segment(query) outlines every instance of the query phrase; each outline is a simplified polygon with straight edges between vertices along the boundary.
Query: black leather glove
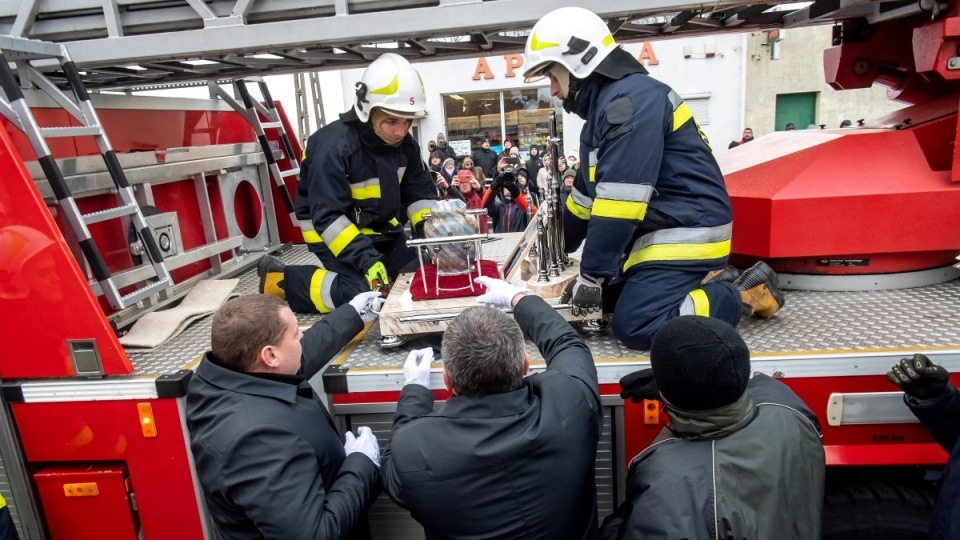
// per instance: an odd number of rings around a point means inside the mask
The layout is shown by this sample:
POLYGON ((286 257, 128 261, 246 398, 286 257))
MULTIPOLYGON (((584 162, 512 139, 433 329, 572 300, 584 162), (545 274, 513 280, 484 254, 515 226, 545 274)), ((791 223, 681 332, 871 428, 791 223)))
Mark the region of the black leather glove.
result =
POLYGON ((573 306, 572 313, 576 316, 582 314, 587 314, 600 311, 603 278, 596 278, 580 274, 576 280, 568 284, 561 296, 560 301, 563 304, 568 303, 573 306))
POLYGON ((509 192, 512 198, 515 200, 520 196, 521 191, 517 183, 511 183, 505 185, 509 192))
POLYGON ((661 399, 656 381, 654 377, 652 368, 647 368, 629 374, 620 379, 621 390, 620 395, 623 399, 630 399, 635 403, 639 403, 644 400, 659 400, 661 399))
POLYGON ((899 363, 894 365, 887 374, 887 378, 894 384, 899 387, 908 395, 920 400, 928 400, 937 397, 944 392, 949 380, 949 373, 943 367, 933 363, 924 355, 916 354, 911 358, 902 358, 899 363))

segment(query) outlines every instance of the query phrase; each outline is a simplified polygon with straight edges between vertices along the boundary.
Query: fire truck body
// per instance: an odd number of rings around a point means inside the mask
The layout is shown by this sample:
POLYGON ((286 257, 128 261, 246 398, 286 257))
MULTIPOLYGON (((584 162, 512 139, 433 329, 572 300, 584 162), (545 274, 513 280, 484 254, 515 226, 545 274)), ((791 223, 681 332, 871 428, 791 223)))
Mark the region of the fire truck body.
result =
MULTIPOLYGON (((30 128, 7 83, 0 156, 4 187, 0 191, 0 373, 4 385, 0 417, 1 490, 26 538, 212 538, 190 452, 183 398, 192 367, 209 345, 209 319, 152 351, 123 350, 116 335, 143 315, 177 302, 202 279, 237 277, 241 293, 256 292, 255 262, 278 248, 287 262, 315 262, 300 243, 283 196, 292 194, 299 144, 283 138, 290 124, 267 128, 270 111, 247 103, 99 94, 90 99, 173 284, 128 305, 115 305, 104 290, 115 285, 122 299, 155 281, 148 241, 119 209, 125 205, 102 145, 87 137, 60 137, 48 128, 86 125, 47 92, 25 89, 24 103, 40 129, 30 128), (79 215, 104 262, 91 262, 79 215), (37 155, 37 133, 49 140, 51 160, 37 155)), ((915 521, 889 527, 891 537, 921 528, 932 495, 924 478, 937 472, 947 456, 908 411, 883 375, 899 357, 919 352, 960 374, 960 285, 950 264, 960 250, 956 137, 959 90, 952 85, 959 20, 957 3, 910 6, 865 0, 777 13, 756 2, 719 2, 711 13, 674 1, 640 11, 628 2, 610 1, 602 14, 621 23, 617 39, 629 39, 631 29, 652 27, 642 16, 672 11, 676 17, 652 26, 662 33, 719 31, 844 19, 836 48, 826 54, 830 80, 840 89, 882 82, 913 107, 853 129, 772 134, 720 156, 735 210, 734 262, 767 259, 782 272, 787 291, 787 308, 770 321, 744 320, 739 328, 753 351, 753 370, 782 378, 820 417, 830 472, 828 527, 883 531, 880 517, 906 505, 918 511, 915 521), (860 503, 848 524, 840 524, 835 515, 860 503), (899 50, 912 39, 919 45, 913 57, 899 50)), ((90 88, 126 87, 262 74, 264 66, 251 59, 268 37, 290 50, 271 67, 278 72, 360 65, 375 58, 377 50, 355 46, 349 59, 334 59, 334 49, 407 33, 423 36, 444 33, 422 27, 447 8, 491 30, 472 30, 471 46, 412 40, 447 57, 516 50, 518 41, 498 34, 529 27, 553 2, 501 0, 464 5, 362 2, 327 3, 303 1, 281 8, 270 2, 113 3, 115 17, 98 11, 104 2, 42 8, 29 1, 0 17, 10 36, 0 36, 0 50, 16 63, 20 86, 64 86, 68 77, 47 58, 28 66, 29 55, 51 50, 48 43, 20 39, 63 41, 90 88), (322 41, 311 38, 302 17, 330 33, 322 41), (216 58, 216 69, 168 59, 216 58), (270 30, 260 37, 239 34, 258 24, 270 30), (122 67, 139 61, 142 71, 122 67)), ((630 350, 603 333, 585 335, 597 362, 606 416, 596 467, 601 516, 623 499, 626 464, 663 426, 658 402, 624 403, 619 397, 618 378, 649 365, 645 351, 630 350)), ((385 442, 402 381, 403 351, 378 348, 376 324, 365 331, 316 380, 341 428, 369 424, 385 442)), ((382 497, 370 514, 376 538, 418 537, 421 533, 407 514, 382 497)), ((438 372, 430 383, 439 399, 446 397, 438 372)), ((545 366, 531 349, 534 372, 545 366)), ((302 325, 318 319, 301 315, 302 325)))

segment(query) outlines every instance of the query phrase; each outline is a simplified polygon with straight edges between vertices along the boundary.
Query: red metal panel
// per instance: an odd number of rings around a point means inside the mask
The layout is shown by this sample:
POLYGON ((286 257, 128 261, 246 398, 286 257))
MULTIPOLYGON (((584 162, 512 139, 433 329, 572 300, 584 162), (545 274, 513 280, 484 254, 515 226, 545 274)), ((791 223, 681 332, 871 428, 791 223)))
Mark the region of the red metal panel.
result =
POLYGON ((775 134, 761 138, 721 159, 734 213, 733 253, 745 259, 756 258, 773 259, 772 264, 777 270, 810 273, 875 273, 915 270, 951 264, 960 246, 960 238, 953 233, 960 228, 960 186, 950 181, 952 147, 944 142, 953 139, 956 101, 951 99, 942 119, 910 129, 847 133, 775 134), (865 266, 842 268, 815 265, 819 258, 862 258, 870 262, 865 266), (809 141, 805 146, 793 141, 809 141))
POLYGON ((138 505, 142 529, 146 538, 199 540, 203 538, 198 509, 184 435, 176 400, 172 399, 12 404, 12 410, 24 448, 26 460, 32 465, 54 462, 122 462, 126 465, 138 505), (137 403, 150 402, 158 437, 143 437, 137 403))
POLYGON ((122 466, 96 465, 45 468, 33 475, 48 527, 51 540, 137 540, 138 530, 125 485, 125 471, 122 466))
POLYGON ((96 301, 76 262, 26 170, 6 131, 0 130, 0 170, 4 171, 0 202, 0 325, 8 339, 0 339, 0 374, 4 379, 73 376, 74 370, 67 348, 67 340, 93 340, 96 344, 105 374, 129 374, 133 369, 96 301))

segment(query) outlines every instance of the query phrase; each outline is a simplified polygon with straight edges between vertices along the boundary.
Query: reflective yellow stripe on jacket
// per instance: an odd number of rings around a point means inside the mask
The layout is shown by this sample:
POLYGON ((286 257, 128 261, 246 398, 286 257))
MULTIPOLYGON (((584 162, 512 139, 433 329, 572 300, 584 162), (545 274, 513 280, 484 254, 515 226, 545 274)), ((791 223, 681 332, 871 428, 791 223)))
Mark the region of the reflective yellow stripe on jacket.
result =
POLYGON ((648 184, 625 184, 609 182, 602 182, 596 186, 596 197, 593 202, 592 216, 638 221, 642 221, 645 215, 650 198, 653 192, 653 187, 648 184))
POLYGON ((411 204, 407 207, 407 212, 410 222, 411 227, 415 227, 424 220, 423 216, 428 213, 436 202, 435 200, 423 199, 424 200, 419 200, 411 204))
POLYGON ((593 204, 593 200, 573 187, 566 201, 566 208, 575 216, 583 220, 589 220, 591 216, 591 212, 593 204))
POLYGON ((635 241, 623 266, 624 271, 643 263, 661 261, 694 261, 720 259, 729 256, 732 230, 732 223, 712 227, 664 229, 644 235, 635 241))
MULTIPOLYGON (((374 236, 381 232, 366 227, 358 229, 346 216, 341 216, 322 233, 317 233, 311 220, 300 220, 299 224, 305 241, 309 244, 326 243, 335 256, 339 255, 348 244, 359 234, 374 236)), ((399 227, 399 221, 393 217, 388 223, 394 227, 399 227)))

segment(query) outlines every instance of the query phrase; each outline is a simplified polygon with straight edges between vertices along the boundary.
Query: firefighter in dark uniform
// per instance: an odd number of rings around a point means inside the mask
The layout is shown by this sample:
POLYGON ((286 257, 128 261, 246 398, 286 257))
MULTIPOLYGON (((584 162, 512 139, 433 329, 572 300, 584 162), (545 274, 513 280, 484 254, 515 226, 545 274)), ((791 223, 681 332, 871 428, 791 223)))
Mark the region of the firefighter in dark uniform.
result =
POLYGON ((570 253, 584 243, 579 277, 567 287, 561 301, 572 303, 577 311, 613 310, 612 327, 615 336, 630 348, 647 349, 656 330, 671 318, 686 314, 711 316, 736 326, 742 311, 761 316, 772 316, 783 304, 773 271, 762 262, 740 275, 736 284, 718 279, 704 282, 708 273, 725 267, 730 250, 732 211, 721 173, 707 140, 684 101, 670 87, 651 78, 643 66, 615 43, 605 22, 586 8, 559 8, 540 19, 529 34, 525 50, 527 83, 549 76, 552 94, 563 100, 564 109, 586 120, 579 139, 582 162, 564 209, 565 248, 570 253))
POLYGON ((412 120, 426 116, 426 101, 422 79, 405 58, 388 52, 370 64, 357 85, 355 106, 336 121, 314 133, 308 140, 295 202, 295 209, 308 249, 317 255, 323 266, 285 266, 276 258, 264 257, 258 267, 262 292, 285 298, 293 311, 326 313, 348 301, 361 291, 383 288, 405 267, 416 259, 416 251, 406 246, 407 237, 402 226, 408 221, 415 232, 422 231, 423 218, 437 198, 433 177, 425 168, 418 145, 408 133, 412 120))

